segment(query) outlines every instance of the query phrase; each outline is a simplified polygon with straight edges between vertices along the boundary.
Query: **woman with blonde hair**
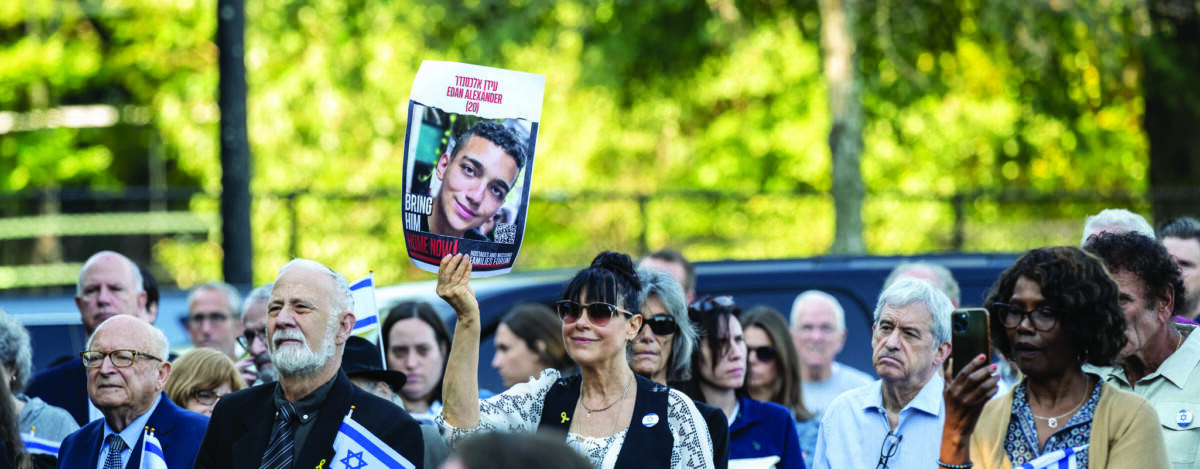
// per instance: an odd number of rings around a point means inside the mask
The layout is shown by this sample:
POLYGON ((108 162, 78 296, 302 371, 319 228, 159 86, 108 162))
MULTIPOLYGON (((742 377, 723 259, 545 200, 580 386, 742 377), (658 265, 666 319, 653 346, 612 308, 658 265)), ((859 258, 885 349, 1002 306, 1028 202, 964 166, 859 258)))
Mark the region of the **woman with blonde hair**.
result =
POLYGON ((171 372, 165 387, 165 392, 174 403, 188 410, 210 416, 218 400, 226 394, 246 388, 244 381, 235 364, 228 356, 214 349, 198 348, 184 354, 173 362, 171 372))

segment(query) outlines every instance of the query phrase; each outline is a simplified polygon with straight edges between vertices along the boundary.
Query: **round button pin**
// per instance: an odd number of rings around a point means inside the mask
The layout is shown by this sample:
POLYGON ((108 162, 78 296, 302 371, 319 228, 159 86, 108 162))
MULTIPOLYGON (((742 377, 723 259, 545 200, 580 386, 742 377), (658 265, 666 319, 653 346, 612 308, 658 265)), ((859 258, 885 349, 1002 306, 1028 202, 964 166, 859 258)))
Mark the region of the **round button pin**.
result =
POLYGON ((644 416, 642 420, 642 424, 646 427, 652 427, 656 425, 660 420, 658 415, 654 413, 649 413, 644 416))
POLYGON ((1189 411, 1185 409, 1181 409, 1177 415, 1177 425, 1180 427, 1187 427, 1191 425, 1194 419, 1193 414, 1189 411))

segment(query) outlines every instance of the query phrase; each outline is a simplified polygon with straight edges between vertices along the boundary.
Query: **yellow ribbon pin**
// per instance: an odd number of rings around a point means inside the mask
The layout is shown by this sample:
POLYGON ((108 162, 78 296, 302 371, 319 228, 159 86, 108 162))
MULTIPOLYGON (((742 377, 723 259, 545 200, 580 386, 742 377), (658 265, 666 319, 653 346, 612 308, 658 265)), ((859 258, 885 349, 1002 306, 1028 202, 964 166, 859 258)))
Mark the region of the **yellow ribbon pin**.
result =
POLYGON ((316 469, 322 469, 324 466, 326 462, 326 459, 322 459, 316 467, 316 469))
POLYGON ((570 420, 567 416, 565 412, 562 412, 561 415, 562 421, 559 423, 565 423, 569 421, 570 420))

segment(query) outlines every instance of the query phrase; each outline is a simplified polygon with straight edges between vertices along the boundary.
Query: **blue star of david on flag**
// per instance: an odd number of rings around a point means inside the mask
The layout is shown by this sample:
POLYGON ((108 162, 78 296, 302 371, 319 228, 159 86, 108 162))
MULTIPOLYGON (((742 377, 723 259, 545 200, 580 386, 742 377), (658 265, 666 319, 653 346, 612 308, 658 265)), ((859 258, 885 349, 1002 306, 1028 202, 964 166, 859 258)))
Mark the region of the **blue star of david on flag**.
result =
POLYGON ((341 463, 345 469, 381 468, 398 469, 415 469, 415 465, 397 452, 365 428, 353 420, 349 414, 344 419, 334 442, 335 460, 341 463))

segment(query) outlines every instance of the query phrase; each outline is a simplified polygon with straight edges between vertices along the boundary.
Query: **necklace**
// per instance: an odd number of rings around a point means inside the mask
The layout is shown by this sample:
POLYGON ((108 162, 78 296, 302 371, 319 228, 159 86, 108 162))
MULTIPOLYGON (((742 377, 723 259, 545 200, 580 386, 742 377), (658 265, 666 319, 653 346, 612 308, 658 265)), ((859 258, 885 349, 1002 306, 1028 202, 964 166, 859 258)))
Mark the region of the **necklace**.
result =
MULTIPOLYGON (((1087 400, 1089 393, 1085 392, 1083 398, 1077 406, 1068 412, 1058 416, 1052 417, 1043 417, 1033 414, 1034 418, 1040 420, 1047 420, 1047 423, 1050 428, 1056 428, 1058 425, 1058 420, 1073 414, 1082 407, 1082 406, 1087 400)), ((1031 415, 1032 413, 1032 407, 1031 410, 1031 415)))
POLYGON ((582 400, 582 393, 579 399, 579 403, 587 413, 587 416, 590 417, 592 413, 605 411, 613 407, 618 403, 623 401, 627 395, 630 385, 633 380, 632 375, 626 385, 620 398, 601 408, 595 409, 589 408, 582 400))

